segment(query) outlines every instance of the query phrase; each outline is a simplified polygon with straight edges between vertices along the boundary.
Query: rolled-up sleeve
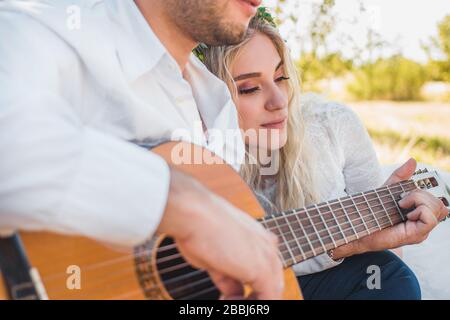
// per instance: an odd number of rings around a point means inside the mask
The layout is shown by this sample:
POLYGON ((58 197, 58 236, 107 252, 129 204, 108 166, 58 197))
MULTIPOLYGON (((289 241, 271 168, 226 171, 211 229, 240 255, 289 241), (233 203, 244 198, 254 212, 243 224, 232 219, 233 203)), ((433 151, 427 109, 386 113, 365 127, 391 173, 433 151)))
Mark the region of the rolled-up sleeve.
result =
POLYGON ((75 109, 60 92, 57 63, 52 60, 54 56, 63 59, 65 51, 58 51, 53 55, 51 50, 60 50, 61 46, 53 35, 37 23, 24 26, 19 23, 7 23, 15 17, 0 12, 0 206, 0 229, 45 230, 86 236, 102 241, 130 246, 142 242, 154 233, 165 209, 170 181, 170 171, 165 161, 157 155, 82 123, 75 109), (32 50, 40 44, 38 39, 46 40, 47 50, 32 50))

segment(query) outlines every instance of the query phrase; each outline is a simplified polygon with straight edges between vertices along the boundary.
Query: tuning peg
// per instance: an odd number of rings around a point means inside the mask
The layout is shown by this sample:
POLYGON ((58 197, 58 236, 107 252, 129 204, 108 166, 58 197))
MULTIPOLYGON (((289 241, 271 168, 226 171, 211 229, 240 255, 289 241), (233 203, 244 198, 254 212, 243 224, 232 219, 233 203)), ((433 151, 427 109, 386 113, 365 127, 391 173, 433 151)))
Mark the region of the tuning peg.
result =
POLYGON ((424 173, 428 173, 428 171, 429 173, 428 168, 422 168, 424 169, 420 169, 415 172, 414 175, 422 174, 424 173))

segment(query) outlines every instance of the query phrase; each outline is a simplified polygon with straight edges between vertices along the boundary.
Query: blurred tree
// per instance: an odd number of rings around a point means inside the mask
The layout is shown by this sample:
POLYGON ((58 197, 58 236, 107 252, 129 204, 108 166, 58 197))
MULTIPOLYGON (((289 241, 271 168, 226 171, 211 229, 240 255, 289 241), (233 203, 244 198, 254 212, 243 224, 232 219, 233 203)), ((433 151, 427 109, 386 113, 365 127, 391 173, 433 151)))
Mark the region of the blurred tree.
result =
POLYGON ((335 11, 335 0, 324 0, 316 1, 311 3, 311 11, 312 17, 309 22, 302 27, 305 31, 301 37, 295 27, 299 23, 297 15, 293 14, 299 10, 300 1, 277 0, 275 8, 275 12, 278 18, 277 22, 279 26, 284 25, 291 25, 288 29, 288 36, 297 43, 301 44, 299 58, 296 64, 300 72, 301 79, 305 90, 314 90, 318 89, 316 85, 318 81, 334 78, 342 75, 351 70, 352 65, 351 60, 344 58, 340 52, 331 51, 329 47, 330 38, 334 35, 338 21, 338 17, 335 11))
POLYGON ((376 99, 402 101, 411 100, 421 100, 420 92, 427 79, 426 70, 422 65, 414 61, 408 59, 400 55, 396 55, 385 59, 381 58, 372 63, 368 63, 354 70, 353 74, 355 79, 348 87, 349 92, 356 98, 362 100, 371 100, 376 99))
POLYGON ((352 69, 352 60, 344 59, 340 53, 330 53, 326 55, 318 57, 311 53, 303 53, 299 59, 295 62, 300 73, 302 82, 305 90, 318 90, 317 85, 319 81, 333 78, 343 76, 352 69))
POLYGON ((434 79, 443 78, 448 79, 450 67, 450 16, 439 24, 439 37, 433 40, 430 49, 443 51, 446 55, 446 59, 434 60, 427 69, 420 64, 402 56, 400 48, 396 48, 396 44, 385 41, 377 30, 376 21, 372 21, 372 12, 364 0, 355 0, 356 15, 349 22, 356 28, 364 28, 366 35, 363 43, 352 34, 348 32, 344 32, 337 27, 341 23, 349 23, 336 10, 336 0, 317 0, 308 3, 296 0, 277 0, 275 7, 277 22, 286 37, 295 43, 300 44, 299 57, 296 64, 299 69, 304 90, 311 91, 327 92, 333 79, 341 78, 337 81, 346 82, 349 78, 354 80, 347 87, 348 92, 358 99, 372 100, 377 99, 406 100, 416 100, 421 99, 420 94, 422 87, 427 80, 427 70, 434 70, 434 79), (308 23, 299 20, 295 13, 306 8, 312 17, 307 19, 308 23), (343 54, 343 48, 350 49, 343 54), (311 5, 310 10, 304 5, 311 5), (299 26, 303 32, 298 31, 299 26), (337 49, 336 43, 340 44, 337 49))
POLYGON ((447 15, 438 25, 438 36, 430 38, 430 44, 423 44, 422 46, 428 55, 429 59, 428 65, 427 65, 429 74, 431 80, 436 81, 441 81, 450 82, 450 15, 447 15))

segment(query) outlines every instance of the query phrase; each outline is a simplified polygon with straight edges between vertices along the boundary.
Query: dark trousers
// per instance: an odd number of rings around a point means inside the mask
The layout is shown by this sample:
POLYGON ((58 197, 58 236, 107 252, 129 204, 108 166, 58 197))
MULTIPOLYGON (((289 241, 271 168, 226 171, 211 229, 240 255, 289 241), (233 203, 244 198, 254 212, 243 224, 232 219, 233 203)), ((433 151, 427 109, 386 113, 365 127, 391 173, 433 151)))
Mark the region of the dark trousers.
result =
POLYGON ((357 255, 347 258, 338 266, 318 273, 298 277, 299 282, 305 299, 320 300, 339 299, 369 299, 404 300, 417 300, 421 299, 421 293, 419 284, 414 274, 411 270, 403 261, 390 251, 383 251, 381 252, 374 252, 357 255), (378 281, 374 279, 378 276, 378 281))

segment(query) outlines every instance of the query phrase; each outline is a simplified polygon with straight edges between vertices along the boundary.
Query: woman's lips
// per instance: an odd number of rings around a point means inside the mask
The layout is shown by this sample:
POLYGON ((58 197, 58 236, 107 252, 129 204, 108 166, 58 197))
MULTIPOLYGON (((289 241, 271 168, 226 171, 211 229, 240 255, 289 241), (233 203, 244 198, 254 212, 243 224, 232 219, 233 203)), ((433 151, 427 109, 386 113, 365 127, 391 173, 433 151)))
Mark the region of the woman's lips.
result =
POLYGON ((275 122, 266 123, 261 126, 268 129, 283 129, 285 127, 287 118, 282 118, 284 119, 273 121, 275 122))

